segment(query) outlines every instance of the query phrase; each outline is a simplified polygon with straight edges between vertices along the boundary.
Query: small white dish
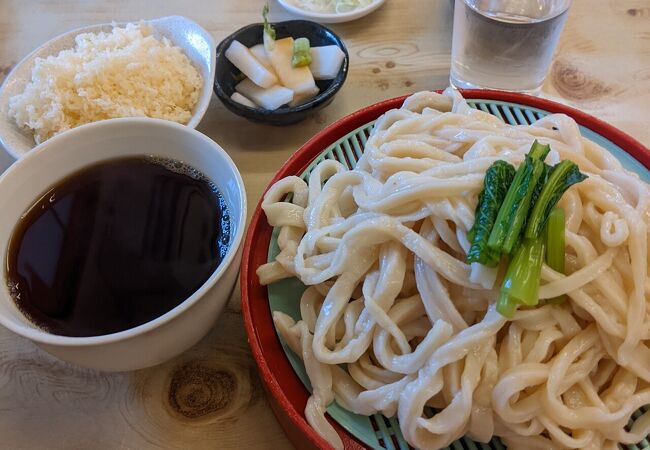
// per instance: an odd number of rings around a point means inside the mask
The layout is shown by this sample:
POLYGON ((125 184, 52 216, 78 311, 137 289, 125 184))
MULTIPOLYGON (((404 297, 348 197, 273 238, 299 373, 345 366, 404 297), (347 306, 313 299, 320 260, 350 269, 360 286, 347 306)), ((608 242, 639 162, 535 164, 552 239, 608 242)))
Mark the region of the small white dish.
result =
MULTIPOLYGON (((20 93, 31 79, 31 72, 36 58, 54 55, 65 49, 74 48, 75 38, 78 34, 91 32, 96 33, 101 31, 110 32, 113 25, 124 26, 126 22, 88 26, 67 32, 52 39, 33 51, 15 66, 0 86, 0 143, 10 155, 17 159, 24 155, 36 146, 32 133, 19 128, 7 114, 9 99, 13 96, 20 93)), ((194 22, 182 16, 168 16, 143 22, 151 25, 157 38, 166 37, 174 44, 181 48, 199 71, 203 79, 202 90, 192 116, 186 126, 194 128, 199 124, 210 102, 215 71, 216 46, 211 34, 194 22)))
POLYGON ((245 188, 239 172, 233 161, 219 145, 198 131, 171 121, 147 118, 121 118, 95 122, 77 127, 46 140, 12 165, 0 178, 0 209, 2 216, 0 223, 0 257, 4 260, 14 227, 22 215, 44 191, 61 180, 85 167, 104 161, 127 156, 150 155, 182 161, 199 170, 217 186, 227 205, 231 221, 230 243, 225 257, 203 285, 180 304, 160 317, 136 327, 112 334, 88 337, 71 337, 51 334, 33 325, 18 308, 10 295, 5 271, 0 271, 0 324, 15 333, 32 341, 48 352, 59 358, 84 367, 109 371, 128 371, 159 364, 181 353, 199 341, 212 327, 230 297, 239 272, 247 210, 245 188))
POLYGON ((294 4, 292 0, 278 0, 278 3, 284 7, 288 11, 298 16, 321 23, 341 23, 355 20, 365 16, 377 10, 386 0, 375 0, 367 6, 344 13, 322 13, 314 12, 301 8, 294 4))

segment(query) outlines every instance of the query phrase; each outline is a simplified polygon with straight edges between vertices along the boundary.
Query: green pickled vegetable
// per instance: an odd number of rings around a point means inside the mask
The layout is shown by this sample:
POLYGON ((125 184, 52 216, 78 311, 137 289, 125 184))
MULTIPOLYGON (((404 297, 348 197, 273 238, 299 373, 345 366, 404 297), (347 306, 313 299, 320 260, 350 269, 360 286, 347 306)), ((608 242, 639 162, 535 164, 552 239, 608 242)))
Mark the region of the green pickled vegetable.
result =
POLYGON ((270 24, 268 20, 269 7, 267 3, 263 8, 262 14, 263 18, 263 40, 265 49, 270 52, 274 50, 275 46, 276 32, 274 28, 270 24))
POLYGON ((569 187, 586 179, 588 177, 581 173, 577 165, 570 161, 564 160, 553 167, 549 174, 545 183, 542 188, 531 212, 526 228, 525 237, 529 239, 533 239, 539 237, 545 226, 551 212, 564 193, 569 187))
MULTIPOLYGON (((546 237, 546 263, 549 267, 557 272, 565 274, 565 217, 564 210, 560 208, 555 208, 549 216, 545 231, 546 237)), ((563 295, 547 300, 552 303, 563 303, 566 299, 566 295, 563 295)))
POLYGON ((520 234, 526 223, 531 206, 532 198, 538 182, 544 173, 545 167, 543 160, 551 149, 548 145, 542 145, 535 141, 529 153, 517 171, 500 208, 488 241, 488 247, 494 252, 502 254, 512 254, 516 246, 520 241, 520 234))
POLYGON ((293 46, 292 65, 294 67, 299 67, 308 66, 311 64, 312 60, 310 49, 310 41, 306 38, 302 37, 294 40, 293 46))
POLYGON ((501 254, 491 250, 487 245, 490 234, 502 203, 515 174, 515 168, 507 162, 499 160, 492 164, 486 172, 483 185, 483 189, 480 194, 475 213, 475 222, 468 234, 472 242, 466 258, 471 262, 477 262, 489 267, 495 267, 499 262, 501 254))

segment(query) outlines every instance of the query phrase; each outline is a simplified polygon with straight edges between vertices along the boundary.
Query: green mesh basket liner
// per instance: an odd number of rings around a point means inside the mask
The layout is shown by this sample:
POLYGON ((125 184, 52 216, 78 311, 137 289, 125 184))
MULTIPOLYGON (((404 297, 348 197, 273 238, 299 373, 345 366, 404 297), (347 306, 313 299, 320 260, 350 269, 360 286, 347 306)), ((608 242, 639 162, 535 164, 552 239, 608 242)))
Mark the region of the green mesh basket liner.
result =
MULTIPOLYGON (((351 434, 372 449, 407 450, 411 448, 402 435, 396 417, 387 418, 382 415, 364 416, 355 414, 343 408, 334 402, 327 409, 330 416, 351 434)), ((335 159, 351 169, 360 157, 374 122, 373 121, 350 133, 328 147, 317 157, 300 176, 306 181, 314 166, 325 159, 335 159)), ((547 111, 513 103, 488 100, 471 99, 467 103, 472 107, 494 115, 511 124, 529 124, 549 114, 547 111)), ((279 281, 268 286, 269 303, 271 311, 282 311, 296 320, 300 320, 299 301, 306 287, 298 279, 292 278, 279 281)), ((638 174, 645 181, 650 183, 650 172, 639 162, 621 148, 602 136, 587 128, 580 126, 582 135, 604 147, 620 160, 624 167, 638 174)), ((474 442, 466 436, 449 445, 448 449, 466 449, 471 450, 506 449, 497 437, 487 444, 474 442)), ((284 351, 293 368, 307 389, 311 392, 311 386, 301 359, 289 349, 281 339, 284 351)), ((277 227, 273 232, 268 254, 268 261, 272 261, 279 252, 277 241, 279 231, 277 227)), ((644 440, 636 445, 620 446, 630 450, 650 450, 650 442, 644 440)), ((647 409, 643 408, 633 415, 632 423, 647 409)))

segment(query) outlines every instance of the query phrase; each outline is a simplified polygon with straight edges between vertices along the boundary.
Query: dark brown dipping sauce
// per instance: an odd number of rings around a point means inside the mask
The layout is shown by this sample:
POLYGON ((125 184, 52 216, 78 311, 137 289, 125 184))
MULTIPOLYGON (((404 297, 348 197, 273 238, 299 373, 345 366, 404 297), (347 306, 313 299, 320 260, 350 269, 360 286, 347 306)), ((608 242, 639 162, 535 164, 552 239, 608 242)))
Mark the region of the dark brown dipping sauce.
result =
POLYGON ((122 331, 151 321, 179 305, 205 282, 224 257, 229 244, 230 220, 224 199, 213 184, 197 171, 178 162, 141 157, 128 157, 90 166, 68 177, 47 191, 24 215, 13 231, 8 250, 6 269, 12 295, 18 307, 37 326, 53 334, 69 336, 96 336, 122 331))

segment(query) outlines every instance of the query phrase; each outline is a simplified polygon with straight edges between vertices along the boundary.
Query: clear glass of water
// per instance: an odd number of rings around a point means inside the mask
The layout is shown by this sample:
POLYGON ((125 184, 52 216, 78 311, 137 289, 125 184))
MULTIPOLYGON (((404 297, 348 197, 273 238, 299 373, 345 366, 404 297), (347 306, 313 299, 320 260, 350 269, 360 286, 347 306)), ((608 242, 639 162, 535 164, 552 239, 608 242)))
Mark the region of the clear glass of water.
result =
POLYGON ((571 0, 455 0, 450 81, 452 85, 461 88, 485 88, 539 94, 567 16, 571 0))

